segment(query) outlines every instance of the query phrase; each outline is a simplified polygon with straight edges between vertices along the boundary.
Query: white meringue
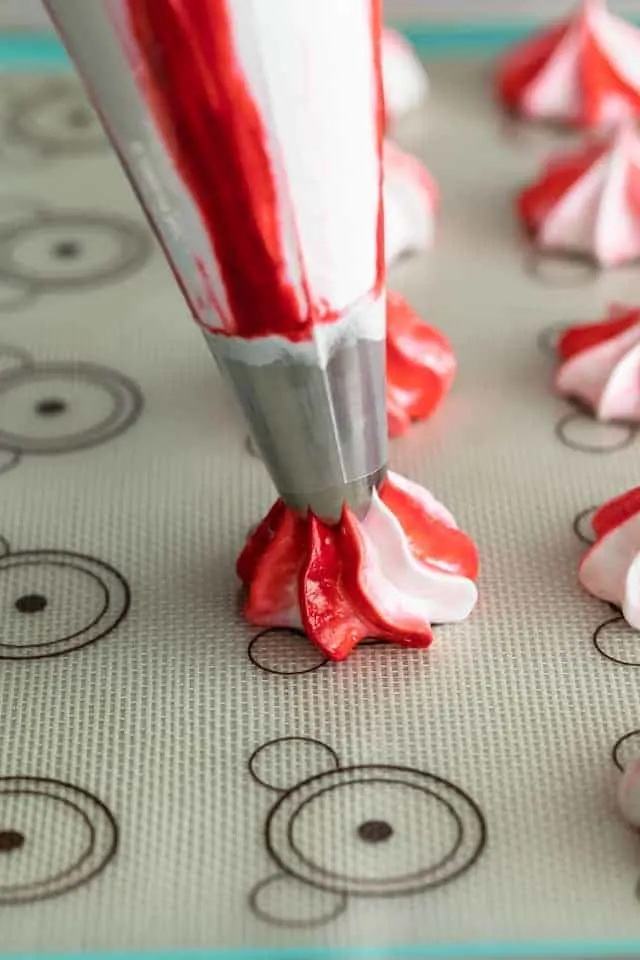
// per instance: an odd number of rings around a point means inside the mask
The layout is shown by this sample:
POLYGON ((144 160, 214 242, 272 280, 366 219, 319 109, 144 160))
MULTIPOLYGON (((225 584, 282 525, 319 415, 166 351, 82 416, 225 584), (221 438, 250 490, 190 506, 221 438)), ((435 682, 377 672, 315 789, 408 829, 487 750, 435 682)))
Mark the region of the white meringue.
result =
POLYGON ((423 251, 429 248, 433 242, 439 194, 435 180, 421 162, 411 155, 406 153, 390 142, 385 140, 383 158, 385 218, 385 258, 388 265, 406 253, 423 251))
POLYGON ((382 66, 385 106, 387 124, 394 122, 417 108, 426 98, 428 91, 428 78, 423 66, 410 44, 401 34, 389 28, 385 28, 382 33, 382 66))

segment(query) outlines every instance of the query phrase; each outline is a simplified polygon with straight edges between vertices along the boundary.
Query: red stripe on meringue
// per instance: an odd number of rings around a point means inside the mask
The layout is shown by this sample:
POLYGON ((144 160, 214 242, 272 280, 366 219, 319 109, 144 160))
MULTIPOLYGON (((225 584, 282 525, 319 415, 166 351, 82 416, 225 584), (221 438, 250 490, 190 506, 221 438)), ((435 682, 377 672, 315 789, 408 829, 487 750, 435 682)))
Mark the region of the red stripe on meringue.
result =
POLYGON ((605 503, 594 515, 592 519, 592 526, 599 540, 640 511, 640 487, 636 487, 605 503))
POLYGON ((543 222, 556 205, 587 171, 606 151, 608 144, 599 142, 565 155, 555 155, 545 166, 538 180, 520 192, 516 199, 516 209, 526 231, 535 235, 541 227, 543 222))
POLYGON ((616 337, 640 322, 640 309, 631 309, 624 312, 622 316, 618 315, 608 320, 597 323, 572 326, 559 337, 557 344, 557 351, 561 359, 566 360, 584 351, 616 337))
POLYGON ((380 491, 380 499, 391 511, 400 523, 406 535, 411 552, 418 561, 437 570, 475 580, 479 571, 479 558, 477 549, 473 541, 452 522, 445 522, 442 517, 426 513, 423 506, 394 483, 387 481, 380 491))
MULTIPOLYGON (((597 39, 585 26, 582 58, 579 65, 582 87, 582 115, 579 122, 586 127, 594 127, 602 122, 606 99, 616 96, 632 106, 635 114, 640 113, 640 96, 618 72, 598 43, 597 39)), ((636 40, 638 44, 637 55, 640 55, 640 33, 636 40)))
POLYGON ((431 624, 426 621, 416 625, 415 618, 399 616, 393 620, 383 614, 381 607, 376 602, 376 597, 372 596, 362 583, 366 560, 366 547, 355 516, 346 509, 341 524, 345 579, 349 585, 352 598, 357 599, 358 607, 361 615, 372 624, 372 630, 367 636, 376 639, 399 643, 410 647, 423 648, 429 646, 433 639, 431 624))
POLYGON ((634 27, 607 11, 605 3, 583 0, 576 13, 567 20, 519 44, 502 59, 496 77, 497 94, 507 109, 533 118, 559 120, 570 126, 594 127, 613 122, 622 115, 640 114, 640 90, 634 76, 624 69, 623 57, 637 58, 640 51, 640 34, 634 27), (552 82, 553 86, 546 87, 545 106, 530 100, 530 96, 537 83, 547 84, 552 82), (621 35, 625 37, 624 44, 619 43, 621 35), (559 69, 563 79, 556 79, 559 69))
POLYGON ((413 420, 425 419, 433 414, 450 389, 456 370, 456 360, 452 348, 442 333, 424 323, 400 294, 387 292, 387 330, 386 353, 387 379, 387 409, 389 432, 394 437, 406 431, 413 420))
MULTIPOLYGON (((363 563, 363 550, 355 519, 349 510, 345 510, 340 526, 330 528, 315 517, 309 519, 309 550, 307 560, 300 574, 299 592, 303 626, 310 639, 333 661, 344 660, 360 642, 367 639, 400 640, 396 629, 390 629, 377 617, 375 608, 358 588, 356 573, 363 563)), ((429 625, 425 625, 425 630, 418 634, 404 635, 401 641, 409 646, 428 646, 433 638, 429 625)))
POLYGON ((433 638, 430 620, 422 611, 438 610, 445 618, 462 619, 473 606, 475 590, 471 582, 478 572, 477 550, 471 540, 455 526, 453 518, 429 493, 394 475, 385 482, 377 507, 392 519, 389 546, 407 544, 411 561, 411 576, 394 582, 395 565, 391 573, 377 560, 386 545, 365 531, 367 520, 360 522, 346 506, 339 523, 329 526, 312 515, 302 519, 279 501, 249 539, 237 563, 238 574, 248 588, 244 616, 255 625, 282 626, 302 625, 311 641, 331 660, 343 660, 364 639, 378 639, 414 647, 427 647, 433 638), (452 595, 448 588, 452 586, 463 594, 452 595), (431 593, 429 598, 423 595, 424 584, 431 593), (449 597, 440 603, 442 594, 449 597))
POLYGON ((242 581, 248 585, 248 594, 245 613, 251 622, 261 625, 271 625, 274 608, 284 615, 281 625, 289 625, 295 618, 297 607, 297 578, 303 562, 306 542, 306 522, 287 508, 281 501, 277 501, 263 522, 249 539, 237 562, 237 572, 242 581))
POLYGON ((554 26, 541 35, 531 38, 516 47, 507 54, 500 63, 497 75, 497 91, 507 107, 514 111, 518 111, 523 93, 545 64, 551 54, 566 35, 568 30, 567 23, 554 26))

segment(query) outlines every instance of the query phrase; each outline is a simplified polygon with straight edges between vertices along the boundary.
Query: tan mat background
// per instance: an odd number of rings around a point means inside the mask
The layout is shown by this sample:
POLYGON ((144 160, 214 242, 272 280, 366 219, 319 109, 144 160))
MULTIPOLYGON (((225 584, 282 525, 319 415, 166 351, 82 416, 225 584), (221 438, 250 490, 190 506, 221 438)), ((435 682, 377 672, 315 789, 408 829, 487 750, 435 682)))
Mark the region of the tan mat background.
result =
POLYGON ((640 641, 605 604, 581 595, 575 569, 590 530, 585 510, 639 481, 640 439, 633 429, 596 426, 551 394, 549 346, 556 326, 600 316, 610 300, 640 301, 638 267, 601 277, 585 267, 533 259, 520 241, 511 211, 512 194, 552 143, 547 136, 505 125, 489 101, 487 65, 439 63, 432 66, 432 98, 426 110, 396 131, 400 142, 425 158, 443 186, 443 213, 435 252, 399 264, 389 281, 453 339, 461 367, 454 391, 437 417, 392 445, 392 466, 426 485, 451 508, 480 544, 483 559, 480 608, 466 625, 440 627, 431 651, 410 653, 385 645, 363 647, 346 665, 324 665, 304 640, 285 632, 258 633, 240 620, 233 562, 247 532, 272 501, 270 482, 246 446, 245 431, 74 80, 13 78, 1 80, 0 247, 0 925, 3 952, 91 949, 462 943, 487 940, 639 939, 640 840, 619 821, 615 806, 616 761, 622 766, 640 745, 640 641))

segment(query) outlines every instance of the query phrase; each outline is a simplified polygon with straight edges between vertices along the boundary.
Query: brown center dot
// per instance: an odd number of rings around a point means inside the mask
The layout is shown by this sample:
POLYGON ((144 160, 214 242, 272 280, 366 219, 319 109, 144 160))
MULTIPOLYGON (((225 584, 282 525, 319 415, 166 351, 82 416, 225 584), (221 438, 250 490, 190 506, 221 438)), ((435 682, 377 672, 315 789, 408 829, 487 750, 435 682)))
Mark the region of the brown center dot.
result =
POLYGON ((26 594, 15 600, 15 607, 20 613, 27 614, 38 613, 45 609, 47 605, 47 598, 38 594, 26 594))
POLYGON ((47 398, 38 402, 35 408, 38 415, 47 417, 56 415, 65 412, 67 404, 63 400, 56 398, 47 398))
POLYGON ((390 824, 385 821, 371 820, 362 823, 358 828, 358 834, 361 840, 368 843, 377 843, 385 841, 390 838, 393 833, 393 829, 390 824))
POLYGON ((17 831, 7 830, 5 831, 0 831, 0 853, 10 853, 22 847, 25 842, 25 838, 23 834, 17 831))
POLYGON ((73 240, 62 240, 55 243, 52 248, 52 252, 53 256, 59 259, 71 259, 77 257, 81 251, 81 247, 79 243, 73 240))

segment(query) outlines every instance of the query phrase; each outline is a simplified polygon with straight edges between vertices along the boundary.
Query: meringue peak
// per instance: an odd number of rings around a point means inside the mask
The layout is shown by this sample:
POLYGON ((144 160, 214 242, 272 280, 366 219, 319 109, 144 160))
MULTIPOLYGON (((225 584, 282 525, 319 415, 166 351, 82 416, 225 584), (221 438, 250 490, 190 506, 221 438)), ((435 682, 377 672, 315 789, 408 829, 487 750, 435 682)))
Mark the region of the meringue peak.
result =
POLYGON ((249 539, 237 562, 237 571, 247 590, 245 617, 252 624, 275 627, 300 627, 329 660, 344 660, 362 640, 379 639, 415 647, 427 647, 433 639, 431 624, 464 620, 471 612, 477 600, 478 557, 474 543, 457 527, 451 514, 420 486, 390 472, 379 492, 375 492, 367 516, 361 521, 345 506, 339 524, 329 525, 314 516, 300 517, 278 500, 249 539))
POLYGON ((556 375, 555 386, 559 394, 579 401, 587 406, 598 420, 605 421, 640 423, 640 308, 627 308, 617 305, 610 308, 608 316, 601 322, 569 327, 559 339, 557 349, 562 362, 556 375))
POLYGON ((597 539, 582 559, 579 570, 580 583, 589 593, 620 608, 626 621, 635 629, 640 629, 640 488, 634 488, 604 504, 595 514, 592 523, 597 539))
POLYGON ((575 13, 567 19, 537 34, 514 47, 499 63, 496 80, 498 97, 507 109, 530 120, 551 121, 584 128, 608 126, 627 116, 640 116, 640 31, 609 11, 604 0, 583 0, 575 13))
POLYGON ((382 32, 382 64, 386 122, 388 126, 414 110, 424 101, 428 92, 428 78, 423 66, 410 44, 399 32, 386 27, 382 32))
POLYGON ((630 120, 617 127, 612 134, 604 138, 591 139, 578 149, 552 156, 544 165, 538 178, 518 195, 515 208, 524 228, 542 250, 581 255, 593 260, 602 267, 613 267, 638 259, 640 255, 640 135, 630 120))

